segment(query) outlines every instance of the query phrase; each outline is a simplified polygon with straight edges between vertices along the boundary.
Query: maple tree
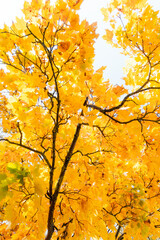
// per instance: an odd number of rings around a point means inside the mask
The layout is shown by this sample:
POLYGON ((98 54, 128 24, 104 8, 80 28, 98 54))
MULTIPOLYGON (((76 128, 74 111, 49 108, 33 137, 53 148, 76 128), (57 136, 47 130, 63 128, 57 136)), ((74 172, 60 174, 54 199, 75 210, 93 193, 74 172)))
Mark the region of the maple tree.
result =
POLYGON ((32 0, 31 4, 25 1, 23 12, 25 17, 21 19, 17 18, 11 27, 5 26, 0 32, 0 55, 1 63, 5 64, 7 70, 0 70, 1 79, 0 88, 0 113, 1 119, 0 160, 0 233, 1 239, 92 239, 155 239, 159 237, 160 231, 160 170, 159 166, 160 152, 159 134, 160 114, 160 62, 159 58, 160 52, 159 12, 154 10, 145 0, 112 0, 106 9, 101 9, 105 20, 110 24, 103 39, 114 47, 122 49, 123 53, 128 56, 128 62, 125 69, 124 86, 112 85, 109 80, 103 78, 104 66, 94 72, 93 64, 94 58, 94 43, 98 35, 96 31, 96 23, 89 25, 86 20, 80 22, 78 12, 83 0, 59 0, 52 6, 48 0, 32 0))

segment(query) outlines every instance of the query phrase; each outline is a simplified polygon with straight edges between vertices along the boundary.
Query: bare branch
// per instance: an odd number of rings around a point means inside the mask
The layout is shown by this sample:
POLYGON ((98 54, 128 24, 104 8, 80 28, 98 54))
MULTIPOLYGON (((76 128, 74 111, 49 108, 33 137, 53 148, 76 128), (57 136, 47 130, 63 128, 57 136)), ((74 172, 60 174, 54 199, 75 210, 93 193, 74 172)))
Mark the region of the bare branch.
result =
POLYGON ((20 134, 20 145, 22 145, 22 131, 21 131, 19 122, 17 122, 17 126, 20 134))
POLYGON ((42 156, 49 168, 51 168, 51 165, 48 160, 44 153, 40 151, 30 147, 23 144, 14 142, 9 140, 10 139, 6 139, 2 138, 1 140, 0 138, 0 141, 5 141, 11 144, 24 148, 28 150, 36 153, 42 156))
POLYGON ((76 130, 71 144, 68 152, 65 158, 64 164, 63 164, 60 175, 59 176, 58 182, 57 182, 55 190, 51 200, 50 209, 49 207, 48 222, 48 233, 47 235, 46 240, 50 240, 50 239, 52 235, 54 230, 53 215, 55 207, 55 206, 59 192, 67 167, 72 156, 73 151, 75 147, 76 143, 78 139, 81 128, 81 124, 78 124, 76 130))

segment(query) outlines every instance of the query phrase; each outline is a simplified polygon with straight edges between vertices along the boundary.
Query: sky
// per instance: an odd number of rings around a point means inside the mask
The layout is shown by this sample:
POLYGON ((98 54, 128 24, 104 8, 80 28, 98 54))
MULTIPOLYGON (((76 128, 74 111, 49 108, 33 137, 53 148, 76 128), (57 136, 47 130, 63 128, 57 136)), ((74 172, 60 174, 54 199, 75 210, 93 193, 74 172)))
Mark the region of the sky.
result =
MULTIPOLYGON (((104 75, 104 80, 109 78, 112 83, 121 85, 123 82, 122 78, 123 76, 123 68, 125 65, 127 58, 120 53, 122 51, 119 49, 115 49, 113 48, 103 40, 102 36, 105 34, 105 24, 106 24, 103 20, 103 16, 101 12, 101 7, 107 7, 108 0, 84 0, 81 7, 80 14, 80 20, 86 19, 91 23, 97 21, 98 25, 98 29, 97 31, 101 36, 97 39, 95 45, 95 60, 94 64, 95 70, 103 66, 107 66, 104 75)), ((20 17, 22 14, 21 10, 23 7, 24 0, 0 0, 0 27, 3 27, 3 24, 11 25, 12 21, 14 21, 16 16, 20 17)), ((160 9, 160 0, 147 0, 154 8, 156 10, 160 9)), ((53 1, 55 0, 50 0, 53 1)))

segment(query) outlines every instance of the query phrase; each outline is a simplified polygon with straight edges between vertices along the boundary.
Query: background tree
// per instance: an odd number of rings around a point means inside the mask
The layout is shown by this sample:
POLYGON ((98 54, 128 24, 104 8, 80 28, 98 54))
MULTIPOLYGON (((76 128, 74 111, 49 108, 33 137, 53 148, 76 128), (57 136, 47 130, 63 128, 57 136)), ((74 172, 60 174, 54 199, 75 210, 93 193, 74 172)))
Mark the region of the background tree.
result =
POLYGON ((160 109, 159 96, 160 92, 159 79, 159 48, 160 44, 159 21, 158 12, 153 11, 146 1, 115 0, 111 2, 107 9, 102 10, 106 21, 110 22, 110 27, 106 31, 105 39, 115 47, 120 47, 129 58, 124 78, 125 82, 123 86, 112 86, 103 76, 104 66, 95 72, 93 68, 94 54, 94 42, 97 37, 96 30, 96 24, 89 25, 85 20, 80 22, 77 12, 82 2, 73 0, 57 1, 54 6, 50 6, 50 1, 32 0, 32 3, 25 2, 23 11, 25 19, 18 19, 10 28, 6 26, 1 30, 0 45, 0 54, 1 62, 6 65, 7 71, 1 70, 0 96, 1 100, 0 110, 2 127, 0 143, 1 172, 0 177, 0 207, 1 217, 0 233, 2 239, 83 239, 127 239, 156 239, 160 233, 159 211, 160 197, 160 177, 159 160, 160 156, 159 137, 160 109))

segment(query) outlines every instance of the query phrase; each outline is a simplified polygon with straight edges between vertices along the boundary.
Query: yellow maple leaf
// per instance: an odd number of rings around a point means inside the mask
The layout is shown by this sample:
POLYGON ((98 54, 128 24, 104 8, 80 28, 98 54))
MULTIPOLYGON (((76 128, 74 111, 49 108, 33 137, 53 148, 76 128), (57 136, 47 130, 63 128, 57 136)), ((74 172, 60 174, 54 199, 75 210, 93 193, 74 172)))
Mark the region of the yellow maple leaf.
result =
POLYGON ((67 0, 67 2, 70 8, 77 10, 79 10, 80 7, 83 1, 84 0, 67 0))
POLYGON ((107 29, 106 32, 106 33, 103 37, 103 39, 109 42, 111 42, 113 38, 113 31, 107 29))

